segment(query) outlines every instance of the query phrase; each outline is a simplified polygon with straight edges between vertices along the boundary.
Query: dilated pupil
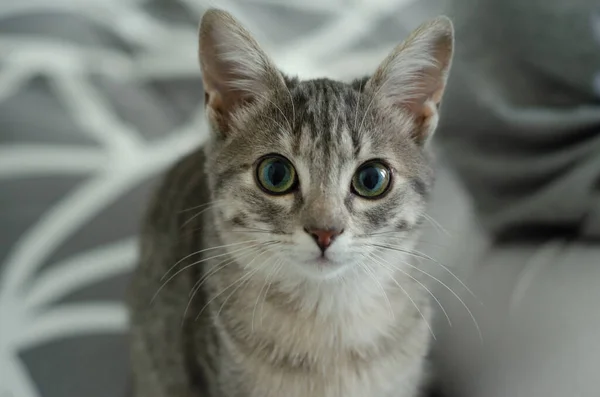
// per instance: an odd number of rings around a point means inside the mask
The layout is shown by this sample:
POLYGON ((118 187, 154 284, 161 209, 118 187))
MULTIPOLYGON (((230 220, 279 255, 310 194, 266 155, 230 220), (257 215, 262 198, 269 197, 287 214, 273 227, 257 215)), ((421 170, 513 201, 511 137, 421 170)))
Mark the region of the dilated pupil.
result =
POLYGON ((279 161, 275 161, 268 165, 266 171, 267 181, 274 186, 278 186, 285 182, 287 175, 287 168, 284 163, 279 161))
POLYGON ((382 178, 381 171, 374 167, 365 169, 361 173, 361 183, 363 187, 369 190, 373 190, 377 188, 382 178))

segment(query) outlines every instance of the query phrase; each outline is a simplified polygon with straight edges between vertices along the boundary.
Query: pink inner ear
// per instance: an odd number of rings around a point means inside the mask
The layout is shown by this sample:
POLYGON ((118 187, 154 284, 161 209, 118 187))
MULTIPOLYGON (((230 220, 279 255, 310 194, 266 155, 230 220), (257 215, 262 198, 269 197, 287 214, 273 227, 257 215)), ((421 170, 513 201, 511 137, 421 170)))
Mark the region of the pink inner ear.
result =
POLYGON ((426 23, 415 30, 407 40, 396 47, 375 72, 373 79, 374 84, 379 87, 380 93, 395 105, 412 113, 421 124, 426 124, 429 119, 437 119, 437 109, 442 99, 453 51, 453 31, 451 23, 448 19, 442 17, 426 23))
POLYGON ((205 92, 205 105, 209 116, 216 122, 221 133, 226 133, 230 131, 231 118, 234 112, 249 102, 250 98, 243 92, 238 90, 223 91, 215 90, 211 90, 208 88, 205 92))
POLYGON ((414 127, 410 135, 413 140, 419 145, 424 145, 432 134, 437 126, 438 118, 438 110, 443 96, 445 85, 445 71, 438 67, 428 67, 423 70, 414 77, 417 80, 421 80, 415 92, 405 98, 398 98, 398 105, 408 110, 414 117, 414 127))
MULTIPOLYGON (((235 112, 253 100, 253 91, 259 92, 268 76, 264 76, 265 66, 260 63, 265 57, 247 35, 241 35, 237 34, 229 37, 227 29, 217 34, 215 29, 205 29, 200 41, 201 64, 205 93, 205 104, 209 117, 218 127, 221 133, 226 133, 230 131, 232 118, 235 112), (244 40, 248 42, 229 44, 236 52, 236 56, 231 55, 232 50, 227 50, 225 44, 220 41, 244 40)), ((237 31, 240 27, 231 30, 237 31)))
POLYGON ((441 102, 444 90, 444 84, 439 82, 432 82, 427 86, 429 86, 417 95, 400 103, 401 106, 405 106, 409 111, 419 117, 426 118, 435 115, 436 112, 441 102))
POLYGON ((260 98, 268 92, 286 87, 282 77, 257 42, 253 39, 251 34, 245 29, 229 14, 223 11, 212 10, 205 13, 200 26, 199 51, 201 65, 206 96, 206 107, 209 118, 219 126, 221 132, 228 132, 231 128, 231 122, 234 118, 235 112, 254 100, 260 98))
MULTIPOLYGON (((225 62, 218 62, 218 56, 203 63, 203 79, 205 91, 205 105, 209 113, 209 117, 213 118, 222 134, 230 131, 230 124, 233 113, 245 104, 251 99, 249 93, 235 87, 235 81, 243 78, 230 71, 233 67, 225 62)), ((215 56, 214 50, 210 55, 215 56)))
POLYGON ((421 145, 425 144, 434 131, 437 126, 438 118, 438 109, 441 101, 436 102, 431 98, 420 105, 417 110, 412 112, 415 116, 414 123, 414 127, 410 134, 412 139, 418 144, 421 145))
POLYGON ((432 96, 432 100, 438 109, 441 102, 445 87, 445 83, 442 84, 438 84, 438 87, 434 92, 432 96))

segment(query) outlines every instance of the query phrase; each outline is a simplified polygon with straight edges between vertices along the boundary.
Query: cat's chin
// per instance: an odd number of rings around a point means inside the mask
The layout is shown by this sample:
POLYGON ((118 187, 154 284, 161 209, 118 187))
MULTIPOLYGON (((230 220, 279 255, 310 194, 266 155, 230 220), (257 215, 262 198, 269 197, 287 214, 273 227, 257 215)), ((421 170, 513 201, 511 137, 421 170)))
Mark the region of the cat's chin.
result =
POLYGON ((330 258, 324 256, 320 256, 313 260, 312 262, 316 263, 319 266, 336 266, 337 264, 330 258))
POLYGON ((350 267, 347 263, 338 261, 331 258, 320 256, 318 256, 313 258, 307 259, 301 263, 296 264, 303 275, 310 279, 313 279, 318 281, 334 279, 339 277, 350 267))

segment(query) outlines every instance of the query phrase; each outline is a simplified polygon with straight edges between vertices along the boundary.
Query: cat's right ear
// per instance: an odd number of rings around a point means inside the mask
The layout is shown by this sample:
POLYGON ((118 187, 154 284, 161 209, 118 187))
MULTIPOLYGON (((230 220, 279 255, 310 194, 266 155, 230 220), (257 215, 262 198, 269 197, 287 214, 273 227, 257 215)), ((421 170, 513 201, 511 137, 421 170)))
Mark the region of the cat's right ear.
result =
POLYGON ((232 119, 237 111, 245 105, 252 102, 265 97, 273 90, 278 90, 285 86, 283 77, 249 32, 227 12, 215 9, 210 9, 204 15, 200 23, 199 36, 199 55, 205 94, 205 104, 208 117, 214 128, 218 128, 220 133, 226 135, 230 130, 232 119))
POLYGON ((391 107, 407 111, 414 117, 415 123, 411 136, 417 144, 422 145, 429 141, 437 126, 439 109, 446 84, 452 61, 454 44, 454 30, 452 22, 449 18, 442 16, 422 24, 401 44, 396 47, 380 65, 368 83, 367 89, 391 107))

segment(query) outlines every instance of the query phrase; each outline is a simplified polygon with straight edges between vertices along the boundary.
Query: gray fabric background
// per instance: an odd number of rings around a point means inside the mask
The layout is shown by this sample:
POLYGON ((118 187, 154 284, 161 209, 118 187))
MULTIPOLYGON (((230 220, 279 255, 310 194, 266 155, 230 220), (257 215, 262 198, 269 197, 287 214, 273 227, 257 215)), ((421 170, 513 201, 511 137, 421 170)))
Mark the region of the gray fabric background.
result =
POLYGON ((486 231, 492 234, 492 240, 482 254, 460 260, 474 263, 468 282, 484 305, 473 305, 484 336, 484 343, 480 343, 461 304, 438 294, 442 301, 450 303, 454 327, 446 327, 436 345, 437 363, 443 370, 446 389, 453 389, 454 395, 469 397, 530 397, 597 396, 600 347, 598 342, 600 283, 600 84, 600 4, 593 0, 448 0, 448 7, 457 27, 457 50, 451 82, 448 88, 438 140, 449 163, 454 166, 471 195, 478 217, 486 231))
POLYGON ((502 240, 544 239, 553 236, 600 240, 600 85, 600 3, 588 0, 449 0, 448 7, 457 27, 457 54, 443 114, 442 128, 438 136, 448 157, 459 172, 474 200, 484 225, 502 240))

